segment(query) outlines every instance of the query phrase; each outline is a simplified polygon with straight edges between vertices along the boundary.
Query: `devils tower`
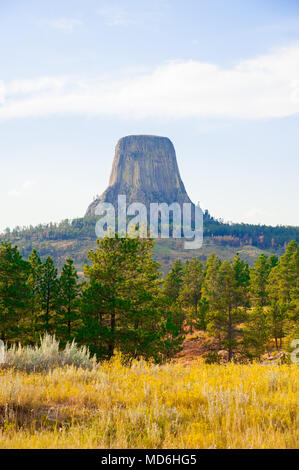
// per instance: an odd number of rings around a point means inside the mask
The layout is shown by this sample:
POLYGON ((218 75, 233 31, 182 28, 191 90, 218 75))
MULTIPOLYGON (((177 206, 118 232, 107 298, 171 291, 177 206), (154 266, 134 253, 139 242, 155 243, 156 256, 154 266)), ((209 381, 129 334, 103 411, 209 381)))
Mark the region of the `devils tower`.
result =
POLYGON ((180 176, 174 147, 171 141, 165 137, 146 135, 132 135, 121 138, 118 142, 116 146, 114 159, 108 187, 101 196, 92 202, 87 209, 86 215, 93 215, 96 207, 99 202, 110 202, 116 207, 118 195, 126 195, 128 204, 135 202, 141 202, 147 206, 154 202, 170 204, 177 201, 180 205, 184 203, 191 203, 180 176))

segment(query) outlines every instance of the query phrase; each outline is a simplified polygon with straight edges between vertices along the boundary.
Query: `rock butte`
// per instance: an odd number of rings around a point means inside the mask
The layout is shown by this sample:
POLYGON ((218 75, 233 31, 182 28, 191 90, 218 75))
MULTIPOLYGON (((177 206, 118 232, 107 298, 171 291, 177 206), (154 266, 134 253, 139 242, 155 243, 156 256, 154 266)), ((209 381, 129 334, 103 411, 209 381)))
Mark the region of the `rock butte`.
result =
POLYGON ((174 147, 172 143, 167 137, 163 137, 147 135, 134 135, 121 138, 118 142, 116 146, 114 159, 108 187, 101 196, 92 202, 87 209, 86 215, 93 215, 98 202, 111 202, 116 209, 118 195, 127 195, 127 204, 134 202, 142 202, 148 207, 150 203, 155 202, 171 204, 172 202, 185 203, 191 203, 180 176, 174 147))

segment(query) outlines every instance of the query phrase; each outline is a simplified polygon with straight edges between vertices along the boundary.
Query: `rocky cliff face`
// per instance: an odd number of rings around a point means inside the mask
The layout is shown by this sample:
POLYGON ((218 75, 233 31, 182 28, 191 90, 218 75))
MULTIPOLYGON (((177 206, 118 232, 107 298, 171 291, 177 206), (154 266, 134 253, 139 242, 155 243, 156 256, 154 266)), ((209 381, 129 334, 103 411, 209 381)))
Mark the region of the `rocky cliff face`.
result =
POLYGON ((96 207, 99 202, 111 202, 116 208, 118 195, 127 195, 127 204, 134 202, 142 202, 148 207, 150 203, 157 202, 170 204, 175 201, 181 204, 187 202, 191 202, 187 194, 179 173, 174 147, 171 141, 165 137, 142 135, 122 137, 117 144, 108 188, 100 197, 91 203, 87 210, 86 215, 92 215, 96 207))

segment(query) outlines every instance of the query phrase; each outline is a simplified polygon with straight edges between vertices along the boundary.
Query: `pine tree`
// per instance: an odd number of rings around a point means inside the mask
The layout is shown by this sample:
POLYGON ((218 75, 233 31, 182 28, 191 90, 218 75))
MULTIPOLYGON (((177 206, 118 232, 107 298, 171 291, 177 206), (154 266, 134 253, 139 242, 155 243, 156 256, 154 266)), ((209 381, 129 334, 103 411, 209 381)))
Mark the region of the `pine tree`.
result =
POLYGON ((248 264, 244 261, 240 259, 239 253, 236 253, 232 265, 232 269, 233 269, 237 292, 236 293, 236 306, 245 307, 249 307, 249 291, 250 277, 249 268, 248 264))
POLYGON ((53 320, 57 312, 59 301, 58 294, 59 292, 58 287, 57 268, 54 266, 53 259, 48 256, 46 260, 42 267, 41 271, 40 290, 40 296, 41 312, 38 319, 39 321, 39 328, 40 332, 52 332, 54 327, 53 320))
POLYGON ((298 245, 296 241, 291 241, 287 246, 285 254, 281 257, 277 266, 278 268, 277 272, 278 288, 278 296, 282 304, 287 304, 289 308, 293 308, 293 301, 295 304, 298 300, 299 294, 299 258, 298 245))
POLYGON ((30 321, 29 326, 28 337, 32 342, 36 342, 38 339, 38 318, 40 314, 42 309, 41 302, 41 288, 42 270, 43 264, 36 250, 34 248, 31 254, 28 259, 30 266, 30 270, 29 275, 27 280, 27 284, 30 290, 30 321))
POLYGON ((258 305, 263 306, 267 305, 268 301, 268 297, 267 288, 268 279, 271 269, 271 265, 266 255, 261 254, 255 262, 254 267, 250 271, 250 290, 252 297, 252 301, 254 305, 258 305))
POLYGON ((163 291, 165 295, 171 302, 171 303, 176 302, 179 296, 180 292, 182 288, 183 282, 184 266, 180 260, 175 260, 170 270, 166 276, 163 283, 163 291))
MULTIPOLYGON (((170 270, 163 281, 162 294, 164 298, 164 307, 167 320, 167 326, 166 331, 171 329, 175 336, 180 337, 178 344, 182 342, 184 315, 179 297, 183 283, 183 279, 184 267, 180 260, 175 260, 170 270)), ((168 347, 165 348, 165 355, 169 356, 173 355, 173 347, 177 348, 173 341, 173 334, 171 334, 168 343, 167 341, 168 347)))
POLYGON ((269 325, 271 337, 275 339, 275 346, 277 350, 281 349, 282 345, 282 341, 286 334, 286 315, 285 304, 280 305, 274 298, 267 312, 268 323, 269 325))
POLYGON ((27 278, 29 274, 29 263, 23 259, 16 247, 12 247, 11 243, 1 243, 0 248, 0 338, 4 341, 16 341, 23 338, 22 325, 26 324, 27 319, 30 306, 30 291, 27 285, 27 278))
POLYGON ((270 269, 270 271, 277 265, 279 261, 277 256, 273 254, 269 256, 268 261, 270 269))
POLYGON ((218 284, 219 269, 221 265, 221 261, 215 254, 211 254, 207 259, 205 267, 204 280, 202 288, 202 294, 204 298, 209 299, 210 304, 214 304, 216 300, 218 284))
POLYGON ((298 321, 299 315, 299 305, 298 301, 299 295, 299 260, 298 245, 295 241, 291 241, 286 248, 286 252, 280 259, 278 263, 272 270, 269 276, 267 290, 271 303, 271 307, 269 310, 269 315, 271 320, 273 335, 275 339, 276 349, 281 348, 283 339, 286 335, 290 333, 298 321))
POLYGON ((70 341, 74 336, 74 329, 78 329, 78 321, 80 317, 79 312, 79 300, 80 286, 78 283, 78 276, 72 259, 68 258, 63 266, 59 282, 59 308, 56 329, 59 337, 66 341, 70 341))
POLYGON ((228 357, 228 361, 232 360, 240 345, 239 340, 243 334, 239 324, 246 318, 243 309, 240 308, 240 298, 244 295, 240 287, 234 268, 229 261, 224 261, 217 270, 215 260, 213 260, 213 277, 210 268, 210 278, 207 286, 206 284, 204 290, 209 306, 209 317, 208 330, 217 337, 219 343, 218 347, 227 351, 228 357))
POLYGON ((262 306, 258 305, 248 316, 248 320, 245 327, 243 331, 243 352, 245 356, 251 359, 256 359, 260 360, 261 357, 265 352, 267 348, 270 336, 270 327, 268 318, 265 310, 262 306))
POLYGON ((168 322, 169 318, 161 294, 159 265, 152 259, 153 240, 134 237, 120 238, 117 234, 114 238, 106 237, 97 241, 97 251, 90 251, 88 257, 92 264, 84 267, 84 272, 89 281, 84 288, 82 303, 82 318, 84 325, 80 333, 81 342, 86 337, 92 350, 103 357, 111 357, 117 348, 128 359, 139 357, 152 358, 159 361, 164 353, 169 349, 169 337, 171 337, 173 346, 177 340, 177 336, 168 322))
POLYGON ((187 323, 190 328, 191 334, 194 326, 201 329, 206 329, 206 322, 205 315, 206 311, 205 304, 201 304, 202 292, 201 294, 204 277, 204 271, 202 263, 196 258, 192 258, 192 260, 186 262, 184 270, 183 285, 179 298, 182 304, 186 309, 187 313, 186 315, 187 323))
POLYGON ((109 345, 112 341, 114 332, 111 328, 111 322, 109 325, 110 315, 110 305, 113 305, 113 300, 109 286, 105 286, 105 281, 96 279, 96 274, 90 273, 90 275, 86 275, 89 279, 89 281, 82 284, 81 315, 82 325, 76 333, 77 340, 82 344, 87 345, 93 354, 97 354, 98 358, 109 358, 109 345))

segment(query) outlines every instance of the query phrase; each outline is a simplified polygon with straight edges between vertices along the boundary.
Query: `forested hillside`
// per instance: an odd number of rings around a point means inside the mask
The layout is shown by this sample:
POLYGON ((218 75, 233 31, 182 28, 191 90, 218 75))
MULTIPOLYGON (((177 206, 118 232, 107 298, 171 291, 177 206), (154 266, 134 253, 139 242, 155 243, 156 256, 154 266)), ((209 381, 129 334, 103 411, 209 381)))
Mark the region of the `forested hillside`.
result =
MULTIPOLYGON (((299 241, 299 227, 281 226, 272 227, 264 225, 238 224, 225 223, 214 218, 206 211, 204 215, 204 244, 200 250, 184 250, 182 240, 158 240, 154 251, 156 260, 162 263, 164 273, 168 270, 171 263, 176 259, 186 260, 193 256, 198 256, 203 261, 212 253, 216 254, 222 259, 231 259, 237 251, 243 259, 251 265, 260 253, 281 255, 287 243, 292 240, 299 241)), ((24 227, 17 227, 12 230, 7 229, 0 237, 0 241, 10 242, 18 247, 22 255, 27 259, 33 248, 37 250, 42 258, 52 257, 60 270, 67 257, 71 257, 77 269, 81 272, 83 266, 87 261, 87 250, 94 248, 96 241, 95 229, 96 217, 90 216, 81 218, 43 225, 24 227)))
POLYGON ((184 263, 176 259, 165 278, 161 278, 160 266, 153 258, 154 240, 130 237, 97 239, 96 248, 88 253, 89 264, 84 266, 85 280, 80 281, 72 260, 67 258, 60 275, 50 256, 43 263, 35 249, 30 255, 27 262, 20 254, 17 248, 8 243, 0 244, 0 339, 10 344, 20 341, 24 344, 35 344, 43 333, 54 334, 64 344, 75 339, 82 345, 86 345, 100 359, 111 358, 117 350, 129 361, 139 357, 160 362, 175 356, 180 350, 186 332, 201 331, 213 339, 205 359, 217 363, 220 359, 219 353, 224 351, 227 361, 259 359, 267 350, 288 348, 292 339, 298 338, 298 293, 299 263, 298 244, 294 241, 289 242, 282 257, 260 255, 252 268, 236 254, 232 261, 222 261, 214 254, 210 255, 204 265, 196 256, 184 263))

